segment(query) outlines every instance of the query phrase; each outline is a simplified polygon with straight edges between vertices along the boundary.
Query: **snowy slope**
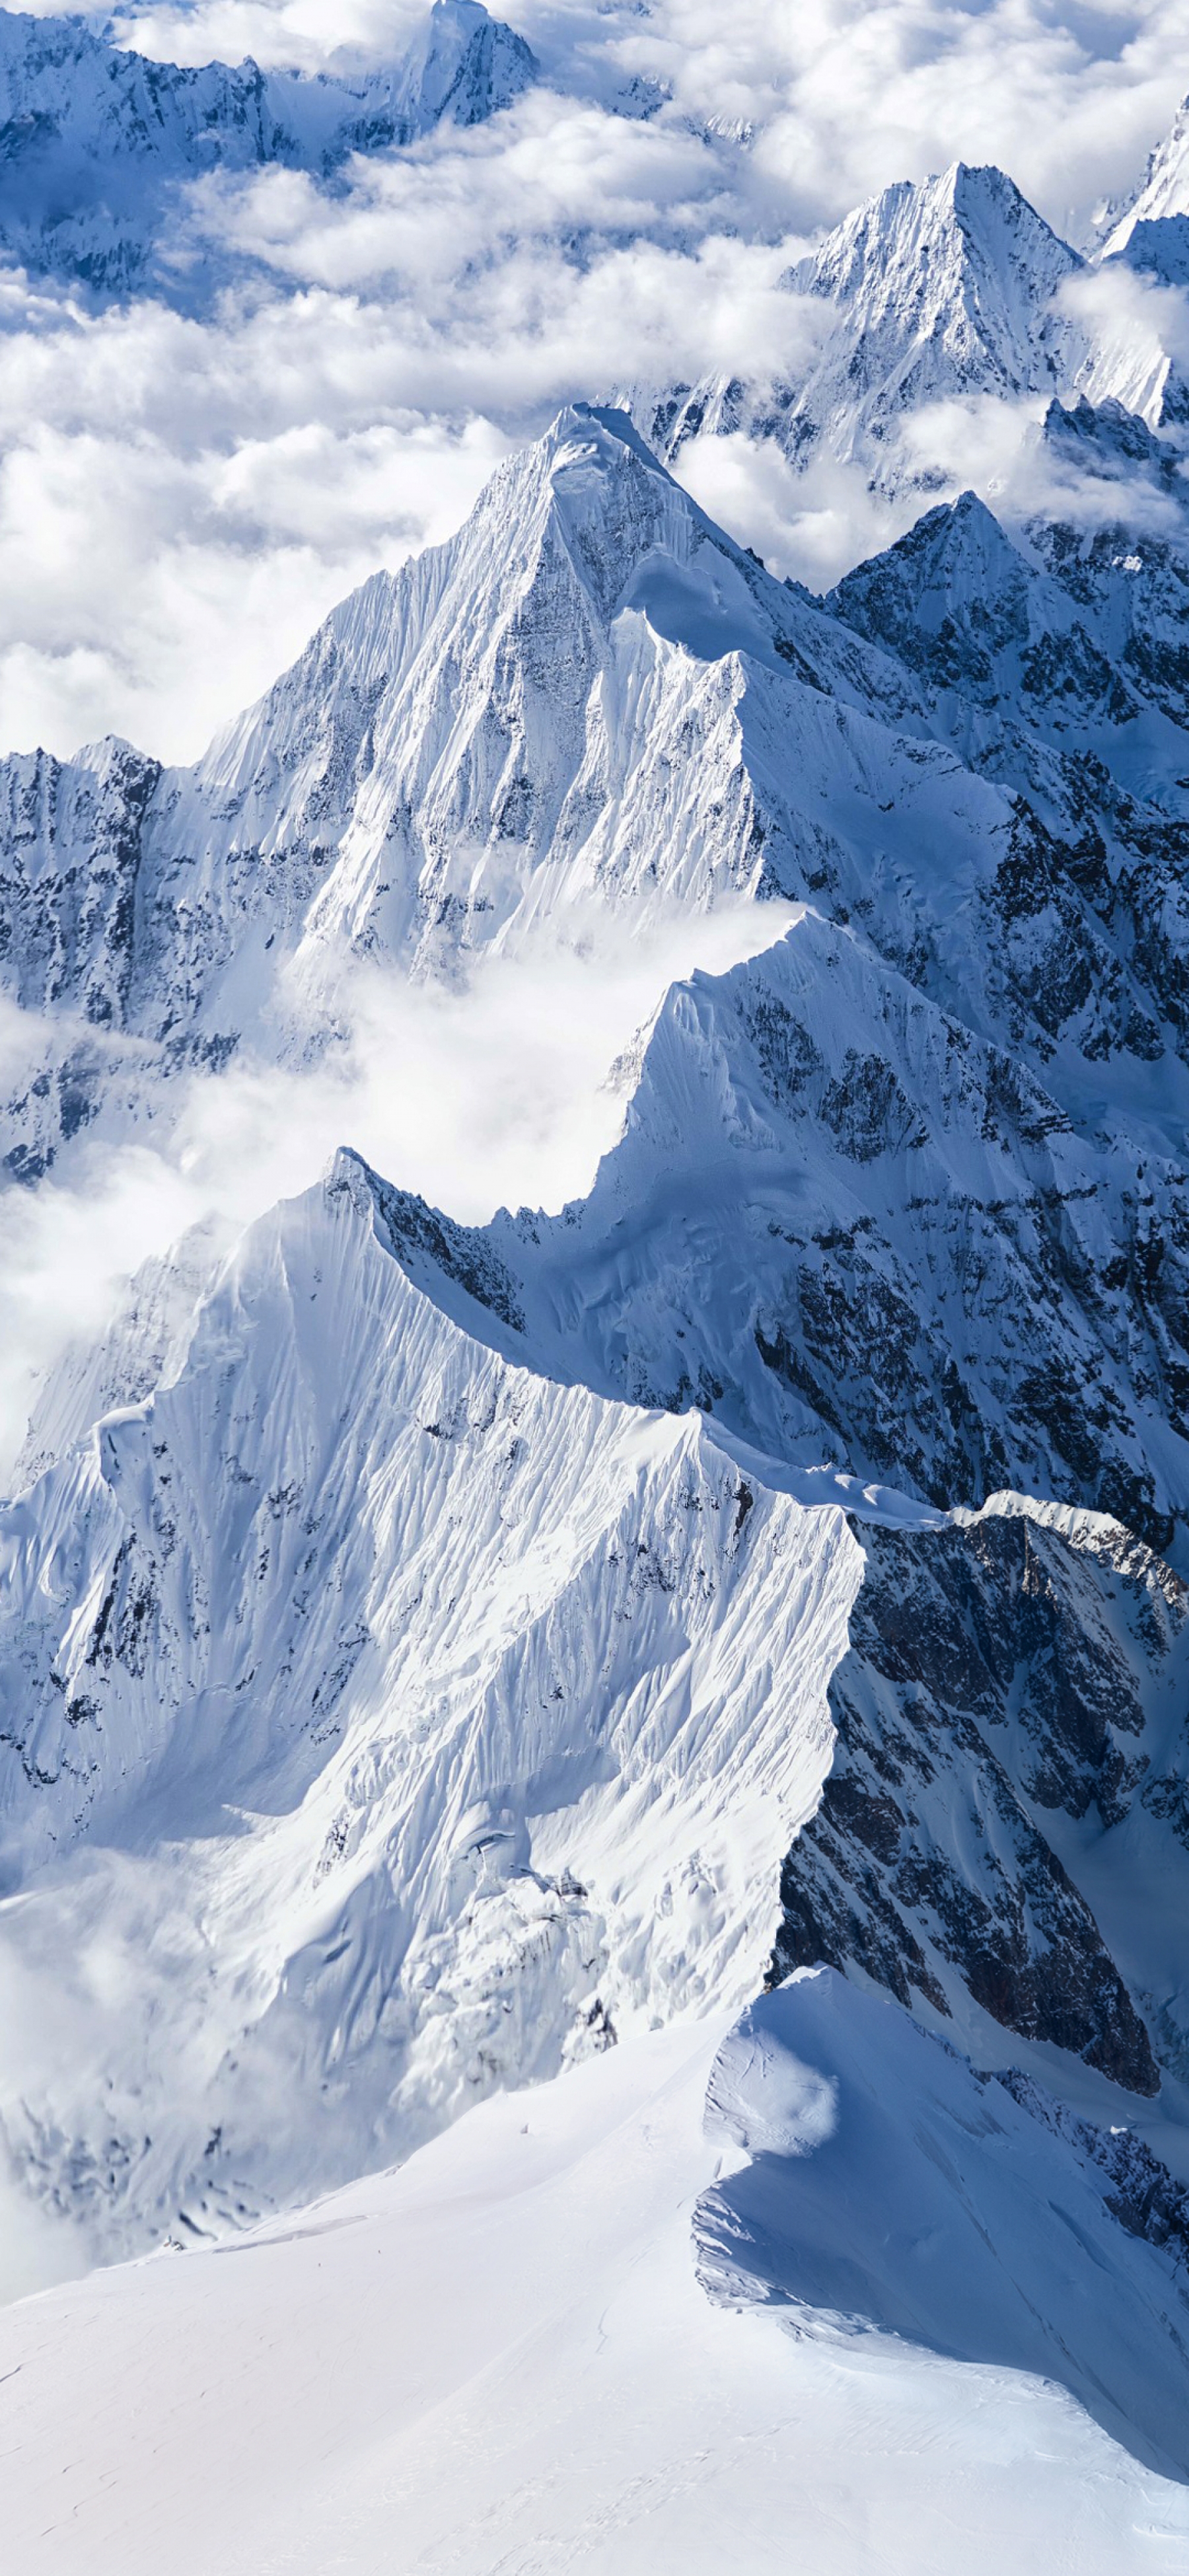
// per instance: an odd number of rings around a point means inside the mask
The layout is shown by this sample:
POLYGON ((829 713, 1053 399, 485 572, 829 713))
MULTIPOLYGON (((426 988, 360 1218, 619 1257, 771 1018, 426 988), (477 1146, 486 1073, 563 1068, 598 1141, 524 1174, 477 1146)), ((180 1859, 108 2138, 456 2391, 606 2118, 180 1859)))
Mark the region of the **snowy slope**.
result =
POLYGON ((30 1015, 25 1079, 10 1078, 6 1111, 8 1169, 33 1179, 79 1131, 118 1133, 177 1098, 163 1075, 218 1065, 247 1045, 273 1058, 336 1025, 343 965, 364 957, 452 977, 470 951, 547 935, 580 938, 591 910, 643 926, 673 911, 781 894, 860 920, 891 962, 924 981, 939 1004, 1048 1067, 1055 1039, 1155 1061, 1184 964, 1174 840, 1184 801, 1174 700, 1180 597, 1173 567, 1161 574, 1169 610, 1168 688, 1133 742, 1127 687, 1092 740, 1120 768, 1064 779, 1033 724, 1031 662, 1018 666, 1018 715, 990 724, 978 703, 944 704, 901 615, 878 647, 799 590, 776 582, 694 506, 618 416, 575 410, 499 471, 458 537, 392 576, 379 575, 334 614, 290 672, 189 771, 162 772, 116 743, 62 765, 38 754, 0 766, 0 902, 5 987, 30 1015), (1006 950, 997 991, 954 917, 980 905, 1006 950), (1100 818, 1121 856, 1095 878, 1085 847, 1100 818), (1120 878, 1147 924, 1139 940, 1115 920, 1120 878))
POLYGON ((1189 100, 1182 102, 1170 130, 1150 156, 1144 178, 1128 204, 1117 210, 1103 244, 1103 258, 1122 256, 1139 269, 1151 269, 1171 282, 1184 283, 1188 274, 1185 253, 1189 229, 1189 100))
MULTIPOLYGON (((57 1045, 30 1019, 28 1076, 8 1094, 9 1169, 35 1177, 82 1125, 169 1105, 161 1075, 222 1061, 245 1039, 275 1055, 296 1010, 299 1046, 326 1009, 345 958, 381 957, 423 973, 452 973, 466 951, 609 906, 643 924, 658 913, 802 885, 832 845, 820 802, 839 765, 833 730, 837 703, 865 777, 899 758, 887 727, 920 722, 917 684, 801 595, 787 592, 697 510, 618 417, 574 411, 497 474, 458 537, 391 576, 378 575, 333 615, 294 668, 189 771, 161 772, 116 743, 61 764, 40 753, 0 764, 0 891, 5 987, 26 1008, 70 1023, 57 1045)), ((953 829, 971 832, 961 784, 953 829)))
MULTIPOLYGON (((533 2094, 489 2100, 405 2165, 229 2248, 108 2271, 0 2314, 8 2544, 29 2576, 253 2575, 267 2564, 314 2576, 339 2563, 368 2576, 447 2566, 466 2576, 501 2568, 590 2570, 590 2576, 784 2574, 792 2558, 823 2576, 990 2576, 1076 2566, 1079 2576, 1138 2576, 1177 2563, 1189 2543, 1185 2490, 1117 2446, 1065 2391, 1069 2357, 1044 2349, 1042 2380, 973 2352, 955 2362, 916 2339, 797 2312, 707 2299, 691 2263, 690 2208, 712 2185, 725 2142, 703 2134, 703 2101, 717 2033, 684 2029, 625 2044, 533 2094)), ((951 2238, 963 2216, 929 2149, 970 2182, 986 2178, 989 2145, 952 2116, 987 2126, 987 2091, 1004 2129, 1014 2107, 998 2086, 979 2090, 956 2064, 922 2096, 918 2160, 951 2238)), ((1072 2220, 1130 2288, 1138 2256, 1071 2160, 1050 2164, 1044 2236, 1004 2233, 1003 2268, 1041 2258, 1050 2284, 1072 2220)), ((846 2132, 806 2160, 764 2160, 781 2184, 781 2248, 790 2254, 818 2161, 841 2183, 846 2132)), ((880 2106, 860 2099, 863 2186, 882 2200, 880 2106)), ((881 2063, 900 2083, 913 2068, 908 2027, 881 2063)), ((1027 2203, 999 2181, 998 2212, 1017 2221, 1027 2203)), ((845 2022, 818 2080, 835 2076, 845 2022)), ((1145 2375, 1157 2376, 1161 2346, 1153 2335, 1145 2375)), ((1069 2289, 1051 2323, 1071 2324, 1069 2289)), ((930 2243, 928 2207, 911 2231, 930 2243)))
MULTIPOLYGON (((2 2072, 8 2149, 25 2188, 109 2256, 167 2230, 220 2231, 409 2147, 489 2086, 535 2080, 652 2018, 743 2001, 762 1977, 775 1929, 781 1966, 822 1957, 909 2000, 993 2065, 1023 2061, 1102 2122, 1118 2109, 1177 2161, 1189 2019, 1177 1961, 1184 1872, 1183 1590, 1122 1531, 1041 1512, 847 1536, 827 1477, 808 1512, 751 1451, 716 1446, 699 1414, 637 1415, 508 1364, 489 1339, 548 1353, 543 1312, 483 1238, 413 1229, 416 1208, 344 1158, 326 1189, 256 1228, 169 1361, 156 1398, 113 1416, 7 1511, 4 1971, 13 2000, 2 2072), (487 1330, 477 1342, 407 1279, 411 1269, 487 1330), (279 2135, 264 2115, 278 2085, 300 2111, 279 2135)), ((134 1360, 165 1340, 151 1300, 134 1360)), ((602 1304, 596 1261, 570 1273, 602 1304)))
POLYGON ((250 58, 233 68, 215 61, 198 71, 150 61, 93 33, 84 18, 0 14, 0 246, 23 265, 111 294, 160 285, 162 273, 154 255, 180 210, 180 190, 210 171, 248 171, 275 163, 328 177, 355 153, 408 144, 447 119, 464 127, 500 110, 535 80, 538 68, 529 46, 474 0, 435 0, 409 58, 385 70, 350 76, 261 70, 250 58))
POLYGON ((485 2089, 540 2078, 640 2026, 747 1998, 773 1938, 780 1853, 817 1798, 831 1747, 824 1691, 841 1652, 861 1558, 837 1507, 810 1511, 742 1476, 697 1418, 650 1417, 529 1375, 469 1339, 414 1288, 387 1245, 382 1209, 358 1164, 342 1161, 328 1184, 251 1231, 198 1315, 184 1364, 148 1404, 113 1414, 2 1516, 3 1973, 14 2000, 0 2054, 4 2138, 22 2184, 108 2256, 177 2228, 220 2229, 406 2151, 485 2089))
POLYGON ((1182 2195, 1177 2238, 1155 2244, 1120 2206, 1094 2150, 1110 2152, 1110 2142, 1044 2117, 1038 2097, 975 2074, 966 2061, 921 2033, 888 2000, 865 1998, 822 1969, 802 1972, 750 2011, 720 2051, 708 2086, 709 2129, 747 2151, 751 2162, 703 2196, 694 2221, 703 2279, 713 2298, 729 2302, 758 2300, 848 2318, 964 2360, 1029 2371, 1063 2382, 1109 2431, 1167 2477, 1189 2472, 1183 2385, 1189 2354, 1189 2199, 1182 2195))
MULTIPOLYGON (((807 913, 777 946, 727 973, 672 987, 647 1037, 620 1144, 604 1160, 591 1196, 554 1217, 526 1211, 480 1230, 450 1229, 411 1200, 397 1200, 391 1222, 417 1278, 477 1330, 501 1336, 513 1311, 523 1323, 514 1345, 555 1374, 677 1409, 696 1403, 757 1449, 807 1466, 823 1458, 941 1504, 970 1503, 1005 1485, 1113 1510, 1164 1547, 1189 1508, 1189 1434, 1182 1415, 1184 1276, 1181 1162, 1123 1124, 1085 1134, 1007 1051, 981 1044, 854 935, 807 913)), ((954 919, 954 941, 985 955, 993 935, 976 910, 954 919)))
MULTIPOLYGON (((789 294, 804 298, 813 353, 795 379, 766 375, 758 353, 754 373, 632 392, 632 414, 660 453, 672 461, 692 437, 738 433, 776 443, 797 471, 825 458, 853 466, 886 501, 953 488, 954 414, 1003 407, 1003 418, 1035 417, 1046 399, 1120 401, 1155 429, 1183 422, 1189 397, 1179 356, 1184 332, 1175 301, 1168 310, 1089 295, 1094 266, 1052 232, 1003 170, 956 164, 935 179, 895 184, 847 217, 783 279, 789 294)), ((1121 225, 1103 255, 1119 256, 1179 290, 1189 281, 1186 217, 1180 214, 1121 225)))

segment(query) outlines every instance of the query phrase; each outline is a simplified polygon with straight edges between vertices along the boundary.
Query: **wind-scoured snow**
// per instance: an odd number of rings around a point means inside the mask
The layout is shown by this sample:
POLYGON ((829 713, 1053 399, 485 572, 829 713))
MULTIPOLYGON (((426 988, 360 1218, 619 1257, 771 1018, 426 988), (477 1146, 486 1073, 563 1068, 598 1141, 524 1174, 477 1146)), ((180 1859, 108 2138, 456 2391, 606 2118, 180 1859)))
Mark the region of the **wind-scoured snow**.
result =
POLYGON ((725 2303, 763 2301, 815 2320, 824 2312, 853 2334, 878 2329, 961 2359, 1058 2379, 1113 2434, 1166 2476, 1189 2472, 1183 2385, 1189 2358, 1189 2235, 1153 2244, 1113 2207, 1110 2177, 1094 2159, 1092 2134, 1048 2123, 1010 2090, 928 2036, 886 2000, 861 1996, 827 1969, 803 1971, 751 2008, 720 2052, 709 2081, 708 2126, 750 2159, 701 2198, 694 2222, 702 2276, 711 2296, 725 2303))

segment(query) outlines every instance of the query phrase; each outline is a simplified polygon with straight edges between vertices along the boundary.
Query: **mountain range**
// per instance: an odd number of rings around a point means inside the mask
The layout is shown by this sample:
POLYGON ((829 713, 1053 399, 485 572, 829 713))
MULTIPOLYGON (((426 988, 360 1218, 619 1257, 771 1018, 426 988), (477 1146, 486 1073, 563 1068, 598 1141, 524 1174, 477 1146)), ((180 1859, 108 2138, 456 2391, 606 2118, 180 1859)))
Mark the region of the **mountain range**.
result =
MULTIPOLYGON (((608 2086, 596 2063, 706 2025, 709 2135, 736 2148, 696 2190, 694 2257, 712 2304, 828 2317, 965 2362, 1055 2376, 1155 2474, 1182 2480, 1189 2220, 1189 1161, 1189 548, 1173 360, 1110 367, 1067 291, 1091 271, 998 173, 957 169, 861 208, 788 278, 825 316, 815 365, 774 397, 723 385, 569 407, 501 466, 457 535, 345 600, 286 674, 190 768, 167 768, 120 742, 0 763, 0 987, 11 1010, 2 1145, 8 1190, 34 1192, 131 1140, 172 1135, 197 1084, 339 1060, 358 976, 461 994, 482 961, 749 909, 752 954, 670 985, 614 1072, 624 1123, 585 1197, 464 1225, 352 1151, 231 1244, 201 1230, 138 1277, 106 1335, 68 1351, 42 1389, 0 1531, 0 1956, 12 2004, 0 2050, 0 2123, 14 2186, 92 2262, 235 2238, 404 2157, 436 2174, 460 2115, 519 2086, 608 2086), (825 449, 903 493, 904 425, 974 397, 1032 405, 1036 491, 1002 512, 923 473, 916 522, 822 597, 777 576, 698 507, 673 470, 694 433, 774 435, 796 464, 825 449)), ((528 49, 467 0, 439 0, 417 64, 356 91, 257 73, 170 75, 152 148, 172 187, 213 123, 222 153, 313 168, 502 107, 535 75, 528 49)), ((24 99, 43 42, 63 92, 94 100, 96 52, 77 22, 19 21, 24 99)), ((1178 214, 1171 145, 1106 254, 1178 214)), ((100 47, 138 171, 148 66, 100 47)))
POLYGON ((505 108, 537 79, 539 66, 526 41, 472 0, 435 0, 408 56, 388 67, 343 74, 261 69, 250 57, 234 68, 216 61, 197 70, 151 61, 94 33, 86 18, 0 14, 0 245, 30 272, 80 284, 102 296, 146 290, 182 293, 193 258, 185 239, 185 191, 213 175, 285 167, 331 182, 353 156, 409 146, 444 122, 466 129, 505 108))

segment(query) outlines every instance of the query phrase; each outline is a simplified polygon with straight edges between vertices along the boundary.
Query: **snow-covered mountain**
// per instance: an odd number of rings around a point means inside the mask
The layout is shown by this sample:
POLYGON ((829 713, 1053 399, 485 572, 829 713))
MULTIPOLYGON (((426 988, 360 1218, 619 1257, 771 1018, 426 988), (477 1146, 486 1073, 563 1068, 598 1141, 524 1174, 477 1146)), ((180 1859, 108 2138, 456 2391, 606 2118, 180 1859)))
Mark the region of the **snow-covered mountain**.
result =
POLYGON ((1177 852, 1188 790, 1178 678, 1186 592, 1176 544, 1100 536, 1090 556, 1058 531, 1038 532, 1027 559, 974 505, 922 529, 824 604, 775 579, 700 512, 618 415, 577 409, 498 471, 459 536, 392 575, 378 575, 330 618, 292 670, 190 770, 166 772, 115 742, 61 764, 39 753, 0 764, 2 980, 27 1015, 27 1070, 4 1104, 8 1169, 33 1178, 78 1134, 169 1111, 170 1075, 253 1046, 273 1055, 334 1024, 338 979, 349 960, 384 959, 418 975, 456 975, 468 953, 608 909, 640 926, 670 910, 781 895, 856 921, 883 956, 986 1040, 1021 1049, 1071 1116, 1103 1053, 1155 1064, 1180 1021, 1184 938, 1177 852), (946 670, 918 633, 940 523, 955 617, 985 618, 974 591, 997 584, 996 624, 1010 640, 1029 597, 1029 632, 998 669, 994 708, 969 638, 946 670))
MULTIPOLYGON (((1096 265, 1058 237, 1001 169, 956 164, 937 178, 895 184, 846 218, 784 276, 786 291, 806 300, 806 329, 813 353, 794 380, 756 373, 632 391, 630 408, 649 440, 671 462, 695 436, 738 433, 775 442, 798 471, 825 457, 858 468, 874 490, 898 500, 952 486, 952 439, 937 441, 932 415, 953 421, 954 408, 996 404, 1033 414, 1043 400, 1121 403, 1155 429, 1184 422, 1189 396, 1179 358, 1184 336, 1172 316, 1163 330, 1157 307, 1120 314, 1086 296, 1096 265)), ((1164 282, 1181 289, 1189 275, 1179 216, 1119 227, 1101 255, 1157 270, 1164 282)))
POLYGON ((870 436, 900 408, 980 385, 1032 400, 1051 473, 1098 496, 1092 516, 1002 524, 971 494, 944 504, 823 600, 774 577, 693 504, 623 415, 577 405, 500 469, 458 536, 342 604, 289 672, 189 770, 164 770, 120 742, 0 768, 0 976, 28 1057, 4 1109, 10 1186, 172 1116, 186 1073, 330 1048, 359 962, 464 986, 476 953, 739 903, 797 905, 792 927, 731 972, 675 984, 618 1070, 625 1126, 584 1201, 465 1227, 343 1151, 324 1183, 227 1244, 200 1231, 140 1283, 110 1336, 65 1361, 38 1405, 21 1490, 0 1512, 1 2123, 17 2188, 102 2257, 229 2232, 420 2147, 485 2093, 546 2080, 650 2031, 737 2018, 767 1978, 825 1968, 753 2010, 712 2079, 714 2112, 754 2161, 701 2201, 697 2242, 715 2296, 831 2307, 997 2368, 1056 2370, 1159 2469, 1184 2467, 1163 2324, 1179 2336, 1189 2124, 1187 1609, 1189 1434, 1186 536, 1173 446, 1120 401, 1053 401, 1069 356, 1051 297, 1078 264, 995 174, 959 174, 844 227, 799 289, 852 312, 846 366, 816 379, 821 438, 845 441, 858 385, 870 436), (922 2120, 847 2274, 841 2236, 863 2066, 922 2120), (1031 2322, 1019 2298, 1042 2204, 1061 2213, 1124 2333, 1099 2383, 1079 2283, 1047 2250, 1031 2322), (957 2330, 951 2289, 971 2194, 989 2199, 1004 2243, 957 2330), (758 2137, 763 2101, 842 2104, 842 2129, 758 2137), (938 2264, 912 2288, 926 2165, 941 2170, 938 2264))
POLYGON ((351 75, 263 70, 249 58, 235 67, 216 62, 196 70, 150 61, 95 34, 85 19, 0 13, 0 248, 29 269, 121 295, 162 281, 157 259, 186 185, 214 171, 249 171, 275 164, 329 178, 355 154, 408 145, 445 120, 471 126, 506 106, 537 78, 537 63, 527 43, 475 0, 435 0, 409 56, 386 69, 351 75))
POLYGON ((497 473, 459 536, 390 576, 379 574, 329 619, 294 668, 189 771, 164 771, 114 742, 67 764, 38 753, 0 763, 4 982, 31 1021, 28 1079, 8 1102, 10 1168, 31 1176, 105 1107, 162 1096, 160 1074, 224 1058, 247 1039, 276 1049, 281 1008, 307 1032, 346 957, 385 957, 418 972, 453 972, 467 949, 523 936, 542 915, 610 904, 641 922, 679 902, 703 911, 721 898, 798 886, 833 840, 821 819, 821 786, 836 769, 833 707, 865 745, 876 717, 878 749, 866 769, 895 758, 885 719, 923 725, 917 683, 808 600, 777 583, 691 504, 620 417, 575 410, 497 473), (784 752, 792 727, 805 735, 806 780, 784 752))
MULTIPOLYGON (((120 740, 0 761, 0 1177, 15 1235, 148 1144, 186 1165, 188 1128, 349 1075, 368 1008, 450 1019, 560 953, 635 953, 729 909, 746 960, 671 983, 610 1073, 623 1125, 583 1197, 470 1225, 353 1151, 243 1232, 214 1215, 141 1271, 109 1329, 48 1373, 0 1524, 0 2292, 97 2262, 119 2267, 0 2317, 9 2543, 32 2571, 371 2566, 777 2569, 788 2559, 925 2576, 1064 2563, 1115 2576, 1184 2546, 1189 2249, 1189 547, 1181 347, 1189 220, 1183 114, 1130 209, 1093 253, 1062 242, 1001 171, 961 166, 863 205, 786 274, 804 363, 632 394, 631 414, 576 400, 505 462, 454 537, 345 599, 286 673, 190 767, 167 768, 120 740), (770 574, 668 471, 700 432, 778 441, 772 491, 846 493, 901 536, 819 596, 770 574)), ((368 154, 413 150, 401 183, 443 171, 433 135, 542 95, 505 127, 529 270, 539 247, 527 161, 553 109, 530 46, 472 0, 436 0, 408 57, 357 76, 153 64, 75 20, 0 17, 0 243, 88 333, 123 329, 112 295, 254 310, 262 278, 198 256, 200 214, 267 169, 305 173, 336 221, 368 154)), ((550 75, 582 91, 565 112, 608 147, 599 108, 656 119, 608 152, 610 227, 548 236, 584 278, 631 233, 614 167, 667 170, 666 252, 752 218, 763 157, 662 90, 655 26, 560 38, 538 11, 550 75)))
POLYGON ((1107 219, 1102 255, 1106 258, 1122 257, 1128 264, 1180 286, 1189 281, 1189 100, 1183 101, 1169 131, 1150 156, 1142 181, 1128 202, 1116 203, 1107 219))
MULTIPOLYGON (((693 434, 746 428, 754 434, 775 434, 794 460, 803 460, 819 446, 844 459, 859 457, 881 475, 880 452, 895 442, 905 417, 930 403, 974 393, 1013 397, 1057 393, 1074 381, 1086 355, 1084 338, 1058 305, 1058 290, 1082 267, 1079 255, 1052 233, 1002 171, 958 164, 926 183, 899 182, 853 213, 786 275, 787 290, 821 303, 819 351, 802 379, 761 392, 738 381, 680 391, 654 409, 649 429, 670 456, 693 434)), ((904 476, 904 459, 896 454, 885 469, 894 481, 904 476)))
POLYGON ((161 2237, 217 2234, 408 2150, 493 2086, 539 2080, 636 2030, 743 2004, 766 1972, 825 1957, 861 1987, 884 1986, 985 2065, 1019 2070, 1102 2130, 1121 2123, 1184 2166, 1188 2022, 1177 1935, 1186 1857, 1185 1596, 1179 1581, 1115 1524, 1014 1499, 954 1520, 819 1469, 782 1473, 695 1411, 649 1414, 523 1366, 493 1347, 492 1316, 514 1344, 524 1327, 490 1246, 432 1298, 405 1202, 344 1156, 323 1187, 254 1228, 218 1275, 152 1396, 109 1413, 3 1514, 4 1970, 13 2005, 0 2066, 6 2154, 24 2189, 108 2257, 161 2237))
POLYGON ((523 1349, 554 1373, 677 1409, 695 1403, 764 1454, 804 1464, 823 1459, 938 1503, 977 1502, 1003 1484, 1112 1510, 1167 1548, 1189 1508, 1189 1432, 1183 1414, 1185 1281, 1179 1222, 1184 1164, 1143 1144, 1129 1123, 1083 1131, 1005 1049, 983 1044, 855 936, 809 913, 779 946, 717 978, 699 976, 668 994, 650 1034, 620 1146, 604 1159, 592 1196, 552 1218, 526 1211, 481 1230, 449 1229, 410 1199, 393 1218, 419 1277, 480 1331, 505 1333, 516 1315, 523 1349))
POLYGON ((8 2157, 32 2193, 85 2226, 93 2252, 236 2222, 402 2153, 491 2086, 539 2078, 635 2029, 754 1991, 770 1943, 780 1854, 816 1801, 830 1752, 824 1690, 841 1652, 861 1559, 838 1507, 810 1510, 742 1475, 697 1416, 648 1416, 514 1368, 465 1335, 411 1284, 388 1239, 381 1193, 346 1159, 326 1185, 251 1232, 201 1308, 173 1382, 140 1408, 116 1410, 4 1515, 3 1946, 18 1992, 52 1978, 59 2010, 78 2017, 74 2064, 40 2053, 17 2008, 0 2079, 8 2157), (104 2003, 92 1984, 98 1957, 114 1941, 126 1964, 104 2003), (291 2105, 283 2136, 271 2116, 279 2087, 291 2105))

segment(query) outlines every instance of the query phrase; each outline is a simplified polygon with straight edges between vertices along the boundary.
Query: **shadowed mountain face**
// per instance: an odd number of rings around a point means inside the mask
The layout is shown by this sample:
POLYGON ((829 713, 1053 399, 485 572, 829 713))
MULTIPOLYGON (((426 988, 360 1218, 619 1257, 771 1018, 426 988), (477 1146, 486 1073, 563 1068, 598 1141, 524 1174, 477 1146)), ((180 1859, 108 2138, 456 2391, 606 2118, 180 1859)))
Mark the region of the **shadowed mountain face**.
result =
POLYGON ((834 1677, 830 1705, 840 1738, 819 1811, 787 1856, 772 1976, 821 1960, 891 1992, 982 2057, 1003 2045, 987 2026, 1076 2055, 1130 2093, 1156 2095, 1164 2072, 1179 2091, 1189 2077, 1189 2012, 1177 1926, 1189 1891, 1189 1734, 1186 1729, 1185 1589, 1118 1524, 1016 1504, 955 1529, 863 1532, 866 1570, 847 1657, 834 1677))
POLYGON ((825 2310, 843 2333, 886 2332, 970 2363, 1021 2369, 1056 2379, 1150 2467, 1183 2479, 1189 2472, 1182 2390, 1189 2345, 1189 2303, 1185 2285, 1186 2197, 1125 2141, 1069 2117, 1034 2085, 989 2077, 921 2032, 884 2000, 860 1995, 827 1970, 802 1975, 752 2008, 727 2041, 710 2076, 707 2128, 749 2160, 699 2199, 693 2234, 702 2283, 720 2305, 770 2304, 796 2315, 825 2310), (1162 2201, 1161 2213, 1143 2211, 1145 2191, 1162 2201))

